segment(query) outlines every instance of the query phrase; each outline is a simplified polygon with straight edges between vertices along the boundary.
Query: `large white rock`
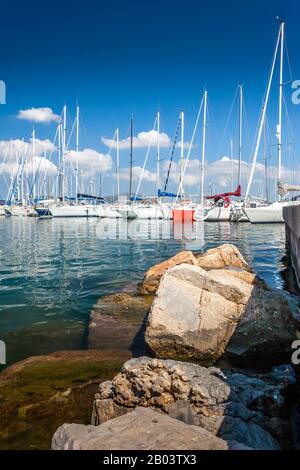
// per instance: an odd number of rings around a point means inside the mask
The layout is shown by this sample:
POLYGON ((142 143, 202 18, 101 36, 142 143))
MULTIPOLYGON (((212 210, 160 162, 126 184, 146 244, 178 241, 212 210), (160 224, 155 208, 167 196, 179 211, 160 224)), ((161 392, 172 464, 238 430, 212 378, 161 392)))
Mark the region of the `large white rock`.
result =
POLYGON ((168 269, 161 280, 160 285, 150 311, 145 339, 149 347, 160 357, 181 358, 191 358, 201 360, 211 360, 220 357, 224 352, 226 346, 232 335, 254 286, 235 276, 231 275, 230 270, 217 270, 207 271, 197 266, 182 264, 168 269))
POLYGON ((58 428, 53 437, 52 444, 52 450, 228 450, 228 444, 223 440, 217 437, 213 434, 200 427, 186 424, 159 412, 144 408, 137 407, 134 411, 118 418, 113 419, 104 423, 99 426, 87 426, 79 424, 65 424, 58 428))
POLYGON ((276 362, 281 355, 281 361, 286 359, 284 354, 289 352, 291 344, 296 335, 296 330, 299 325, 299 313, 298 302, 293 296, 270 290, 250 272, 237 268, 205 270, 199 266, 183 264, 167 269, 162 278, 150 311, 145 337, 147 344, 157 357, 181 359, 194 359, 204 361, 216 361, 227 349, 233 356, 259 358, 276 362))

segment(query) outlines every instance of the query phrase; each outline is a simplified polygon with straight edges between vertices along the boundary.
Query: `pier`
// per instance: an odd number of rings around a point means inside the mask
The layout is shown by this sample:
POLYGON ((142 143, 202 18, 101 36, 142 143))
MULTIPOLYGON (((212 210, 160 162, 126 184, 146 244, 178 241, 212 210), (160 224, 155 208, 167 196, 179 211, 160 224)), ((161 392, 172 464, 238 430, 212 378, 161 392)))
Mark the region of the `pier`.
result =
POLYGON ((298 284, 300 287, 300 204, 298 205, 288 206, 283 208, 283 218, 285 223, 286 237, 287 248, 290 254, 291 259, 295 272, 298 284))

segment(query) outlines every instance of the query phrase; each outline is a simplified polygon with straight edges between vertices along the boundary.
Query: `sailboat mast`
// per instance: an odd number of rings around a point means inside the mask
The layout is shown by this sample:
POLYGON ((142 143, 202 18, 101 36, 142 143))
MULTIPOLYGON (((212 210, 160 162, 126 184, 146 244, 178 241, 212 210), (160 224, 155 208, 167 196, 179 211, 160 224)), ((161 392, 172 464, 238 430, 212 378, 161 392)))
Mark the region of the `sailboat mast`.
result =
POLYGON ((184 159, 184 121, 185 115, 184 117, 184 113, 182 110, 180 120, 181 118, 181 146, 180 165, 180 195, 182 199, 183 193, 183 184, 182 179, 183 179, 184 159))
POLYGON ((32 150, 33 168, 33 201, 35 201, 36 197, 36 184, 35 177, 36 179, 35 171, 36 173, 35 160, 35 129, 33 129, 32 134, 32 150))
MULTIPOLYGON (((22 170, 21 173, 21 177, 20 190, 21 188, 20 195, 21 203, 24 204, 25 204, 24 191, 24 174, 25 158, 25 154, 23 150, 22 152, 21 166, 22 170)), ((22 149, 23 147, 24 140, 22 137, 22 149)))
POLYGON ((204 173, 205 153, 206 134, 207 108, 207 90, 205 90, 204 95, 204 111, 203 126, 202 147, 201 171, 201 202, 200 200, 202 207, 204 204, 204 173))
POLYGON ((157 195, 160 188, 160 113, 158 110, 157 115, 157 159, 156 178, 156 190, 157 195))
POLYGON ((59 200, 61 200, 62 194, 62 162, 61 135, 61 120, 58 125, 58 157, 59 165, 58 184, 58 192, 57 190, 59 200))
POLYGON ((117 182, 117 199, 119 202, 120 190, 120 170, 119 151, 119 128, 117 128, 116 131, 116 160, 117 158, 116 164, 117 182))
POLYGON ((242 152, 242 145, 243 133, 242 135, 243 127, 242 129, 243 123, 243 85, 239 85, 239 150, 238 171, 238 186, 241 185, 241 172, 242 152))
POLYGON ((278 35, 275 49, 272 64, 268 83, 267 90, 263 106, 261 117, 257 138, 254 153, 251 171, 248 183, 244 200, 244 204, 246 203, 249 196, 250 191, 253 179, 255 169, 260 143, 266 112, 270 91, 271 86, 273 77, 277 54, 278 52, 279 42, 281 35, 281 27, 278 34, 278 35))
POLYGON ((267 157, 267 142, 266 125, 266 121, 265 119, 264 126, 264 130, 263 128, 264 134, 264 158, 265 176, 265 190, 266 202, 269 202, 268 187, 268 176, 267 157))
POLYGON ((66 118, 67 110, 66 105, 64 105, 63 112, 63 142, 62 161, 62 196, 61 194, 62 200, 64 200, 65 192, 65 164, 66 144, 66 118))
MULTIPOLYGON (((278 141, 278 179, 280 182, 281 176, 282 154, 282 111, 283 89, 283 69, 284 47, 284 29, 285 23, 281 22, 280 30, 281 32, 280 55, 280 69, 279 92, 279 100, 278 123, 277 135, 278 141)), ((278 193, 278 200, 280 197, 278 193)))
POLYGON ((233 182, 234 178, 233 171, 233 140, 234 139, 230 138, 230 151, 231 167, 231 191, 234 191, 233 182))
POLYGON ((130 169, 129 188, 129 196, 131 199, 132 195, 132 182, 133 164, 133 119, 131 116, 130 127, 130 169))
POLYGON ((79 142, 79 120, 80 110, 78 105, 77 103, 76 112, 76 150, 77 158, 75 172, 75 195, 76 205, 78 201, 78 180, 79 174, 78 162, 79 142))

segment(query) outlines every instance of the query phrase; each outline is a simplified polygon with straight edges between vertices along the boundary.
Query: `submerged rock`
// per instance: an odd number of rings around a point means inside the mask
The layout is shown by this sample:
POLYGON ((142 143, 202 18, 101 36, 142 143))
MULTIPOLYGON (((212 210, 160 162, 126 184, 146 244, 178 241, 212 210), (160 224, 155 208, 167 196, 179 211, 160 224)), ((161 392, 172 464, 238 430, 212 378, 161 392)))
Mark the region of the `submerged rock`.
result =
POLYGON ((289 294, 271 290, 261 280, 251 273, 247 264, 237 249, 231 245, 224 245, 206 253, 198 258, 198 266, 184 263, 167 269, 162 277, 150 311, 145 338, 148 345, 158 358, 190 359, 202 361, 213 362, 220 358, 226 351, 232 356, 241 360, 250 359, 273 363, 284 362, 290 354, 291 344, 296 335, 296 331, 300 326, 299 304, 297 298, 289 294))
MULTIPOLYGON (((93 405, 99 409, 98 418, 109 403, 110 414, 105 416, 105 420, 119 416, 113 412, 115 406, 119 414, 127 413, 139 406, 159 410, 187 424, 200 426, 228 441, 236 441, 254 449, 279 449, 281 444, 288 448, 290 444, 288 429, 288 412, 287 396, 292 393, 295 379, 292 372, 275 370, 268 374, 247 374, 229 370, 221 370, 215 367, 206 368, 196 364, 169 360, 162 360, 144 357, 130 360, 123 365, 121 372, 114 377, 112 381, 100 384, 98 396, 93 405)), ((104 422, 100 420, 91 424, 104 422)))
POLYGON ((152 304, 152 296, 143 296, 124 292, 116 294, 105 296, 99 299, 90 315, 90 319, 88 337, 88 347, 92 349, 97 349, 106 350, 104 349, 127 350, 136 355, 144 354, 146 350, 146 346, 144 338, 146 323, 146 317, 152 304))
POLYGON ((104 351, 84 350, 77 351, 62 351, 43 356, 37 356, 26 359, 7 368, 0 374, 0 449, 11 450, 22 450, 49 449, 54 431, 67 420, 88 424, 90 420, 92 401, 101 381, 110 379, 117 373, 125 359, 130 357, 129 352, 108 350, 104 351))
POLYGON ((58 429, 53 436, 52 445, 52 450, 227 450, 229 447, 227 443, 206 430, 196 426, 190 426, 155 411, 148 409, 137 407, 133 412, 104 423, 97 427, 74 424, 65 424, 58 429))

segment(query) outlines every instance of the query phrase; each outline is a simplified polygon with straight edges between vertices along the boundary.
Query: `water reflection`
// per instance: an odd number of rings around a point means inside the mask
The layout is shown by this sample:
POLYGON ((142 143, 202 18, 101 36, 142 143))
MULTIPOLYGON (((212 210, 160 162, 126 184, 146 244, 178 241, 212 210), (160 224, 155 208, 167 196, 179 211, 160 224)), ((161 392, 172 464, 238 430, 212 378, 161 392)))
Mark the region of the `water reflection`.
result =
MULTIPOLYGON (((5 334, 18 331, 60 330, 61 340, 64 346, 64 333, 79 324, 82 332, 87 322, 90 310, 99 296, 117 291, 139 281, 148 267, 173 255, 179 250, 186 249, 201 251, 222 243, 233 243, 237 245, 258 274, 274 287, 282 289, 283 283, 280 273, 283 269, 282 258, 285 252, 284 225, 253 226, 249 224, 211 223, 199 222, 189 226, 173 225, 172 221, 146 221, 134 220, 128 222, 122 219, 115 220, 79 219, 65 219, 39 220, 27 218, 1 218, 0 223, 0 338, 5 334)), ((76 345, 70 339, 70 347, 79 346, 78 341, 80 335, 76 335, 76 345)), ((40 349, 33 345, 31 353, 40 353, 40 349)))

